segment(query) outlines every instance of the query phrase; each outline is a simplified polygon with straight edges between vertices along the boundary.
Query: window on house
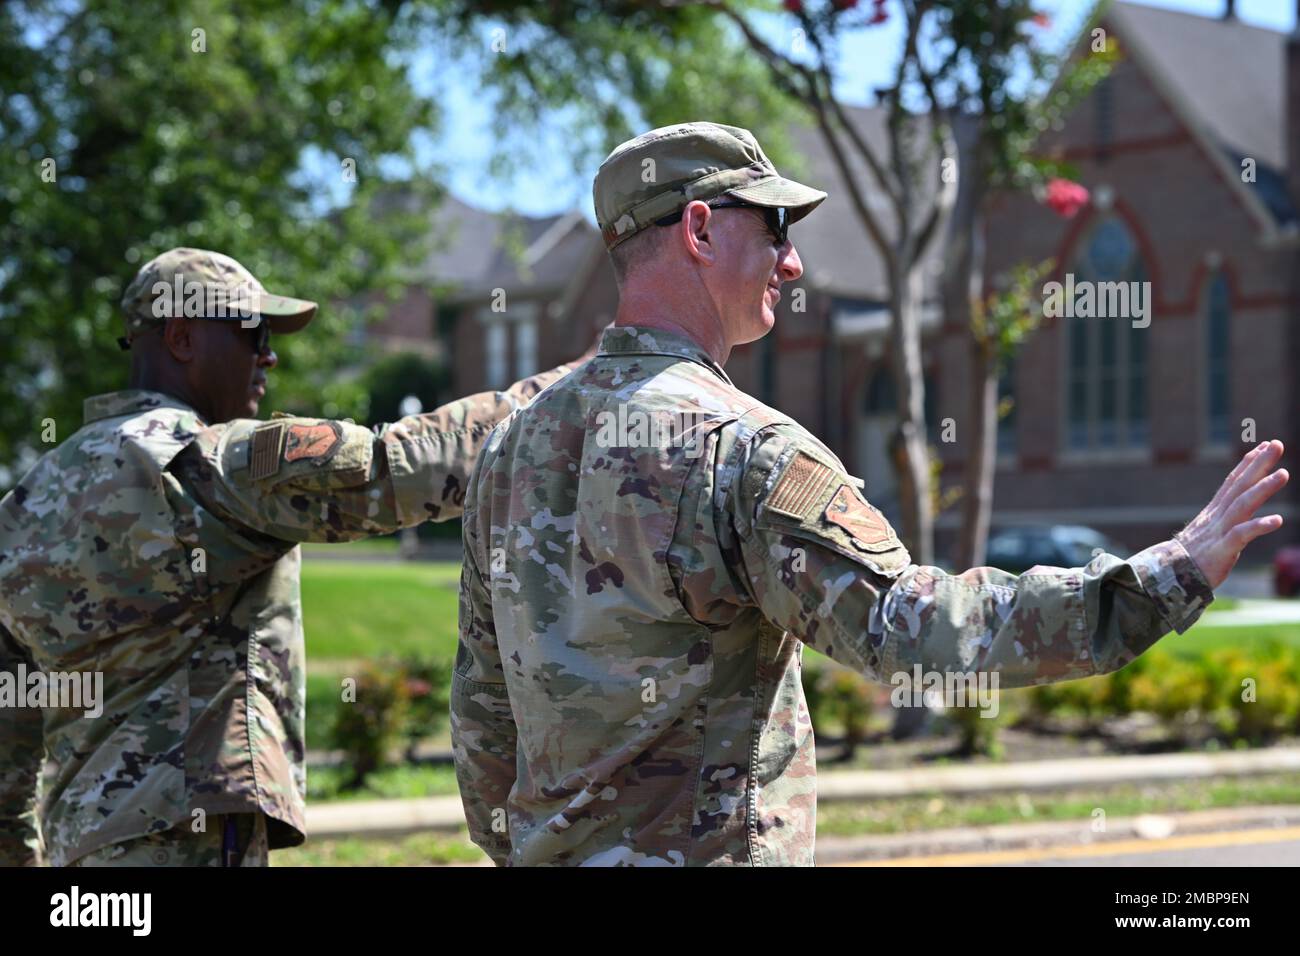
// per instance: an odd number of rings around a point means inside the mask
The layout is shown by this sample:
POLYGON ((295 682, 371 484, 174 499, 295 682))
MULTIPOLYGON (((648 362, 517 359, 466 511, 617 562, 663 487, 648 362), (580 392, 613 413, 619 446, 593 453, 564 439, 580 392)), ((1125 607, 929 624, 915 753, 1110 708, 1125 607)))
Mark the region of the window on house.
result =
MULTIPOLYGON (((1133 327, 1131 315, 1109 315, 1102 317, 1073 317, 1065 320, 1066 370, 1064 381, 1066 409, 1066 441, 1070 449, 1102 451, 1146 447, 1149 437, 1147 390, 1147 329, 1133 327)), ((1142 283, 1146 274, 1133 235, 1119 219, 1109 218, 1094 227, 1072 267, 1077 291, 1083 282, 1092 283, 1097 303, 1103 300, 1097 284, 1112 283, 1142 283)), ((1127 300, 1130 312, 1134 312, 1131 293, 1127 300)))
POLYGON ((527 318, 520 321, 516 327, 515 350, 516 370, 515 368, 515 379, 522 379, 539 371, 537 357, 537 330, 536 319, 527 318))
POLYGON ((998 379, 997 398, 999 416, 996 425, 996 453, 1000 456, 1014 456, 1017 451, 1017 427, 1015 393, 1015 359, 1007 359, 1002 365, 998 379))
POLYGON ((503 388, 508 385, 507 326, 505 320, 499 318, 485 321, 486 337, 486 387, 493 389, 503 388))
POLYGON ((1206 437, 1209 444, 1227 444, 1229 440, 1229 371, 1230 349, 1229 338, 1230 298, 1227 280, 1223 271, 1218 270, 1208 284, 1205 306, 1205 334, 1204 339, 1206 376, 1205 381, 1206 437))
POLYGON ((887 365, 881 365, 873 376, 868 386, 865 397, 864 410, 866 414, 871 415, 896 411, 896 392, 892 375, 887 365))
POLYGON ((450 342, 459 316, 460 307, 446 303, 437 303, 435 317, 435 333, 438 339, 444 342, 450 342))

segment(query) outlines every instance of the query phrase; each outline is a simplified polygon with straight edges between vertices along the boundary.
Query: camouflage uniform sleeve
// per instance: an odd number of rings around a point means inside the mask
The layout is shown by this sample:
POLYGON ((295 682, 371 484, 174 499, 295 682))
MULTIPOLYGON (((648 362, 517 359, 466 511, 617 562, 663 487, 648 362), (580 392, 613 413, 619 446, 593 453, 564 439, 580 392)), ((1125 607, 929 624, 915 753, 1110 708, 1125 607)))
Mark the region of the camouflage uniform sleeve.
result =
POLYGON ((378 436, 416 437, 430 434, 446 428, 449 420, 469 426, 480 425, 485 436, 500 421, 516 409, 528 404, 539 392, 571 372, 573 367, 566 364, 521 380, 501 392, 485 392, 473 395, 431 413, 408 416, 393 423, 376 426, 375 431, 378 436))
MULTIPOLYGON (((34 818, 38 778, 44 753, 42 710, 33 707, 0 706, 0 749, 7 755, 0 763, 0 866, 31 866, 37 864, 38 838, 34 818)), ((29 673, 37 670, 30 657, 4 627, 0 625, 0 673, 11 674, 16 682, 19 664, 23 664, 29 673)))
POLYGON ((444 521, 461 515, 466 481, 484 441, 496 424, 569 369, 563 366, 519 382, 506 391, 478 393, 425 414, 410 416, 372 430, 349 422, 282 416, 268 421, 238 420, 208 429, 198 443, 208 466, 205 470, 181 469, 206 503, 213 502, 222 515, 264 534, 290 541, 340 542, 393 531, 428 521, 444 521))
POLYGON ((1125 666, 1170 631, 1186 631, 1214 598, 1210 586, 1178 540, 1164 541, 1126 560, 1100 553, 1084 568, 1036 567, 1019 576, 985 566, 951 576, 938 568, 915 565, 887 521, 859 493, 857 483, 802 429, 780 426, 761 433, 739 454, 745 459, 735 473, 731 511, 750 597, 770 620, 836 660, 885 683, 920 666, 924 672, 997 672, 1002 687, 1026 686, 1107 673, 1125 666))
POLYGON ((481 572, 483 557, 472 504, 463 523, 464 556, 460 588, 459 637, 451 697, 451 733, 456 774, 471 838, 499 866, 506 865, 512 850, 505 809, 516 778, 516 751, 517 733, 496 640, 491 596, 481 572))

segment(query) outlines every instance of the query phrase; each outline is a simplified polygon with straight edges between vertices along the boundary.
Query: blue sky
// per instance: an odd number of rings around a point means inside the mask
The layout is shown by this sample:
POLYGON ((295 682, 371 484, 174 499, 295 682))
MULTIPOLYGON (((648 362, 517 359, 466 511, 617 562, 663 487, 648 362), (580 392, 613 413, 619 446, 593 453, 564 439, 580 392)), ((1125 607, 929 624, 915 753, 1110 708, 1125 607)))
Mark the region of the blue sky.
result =
MULTIPOLYGON (((528 145, 535 157, 521 173, 506 181, 495 179, 486 170, 497 135, 490 108, 486 106, 472 78, 457 70, 442 71, 438 79, 422 76, 416 81, 436 89, 445 111, 442 134, 437 143, 428 145, 426 155, 443 166, 446 182, 455 196, 483 209, 498 210, 510 208, 533 215, 547 215, 579 207, 591 218, 590 183, 596 169, 573 172, 563 145, 544 133, 528 145)), ((866 103, 869 89, 887 84, 901 38, 901 26, 896 15, 879 30, 857 31, 844 47, 844 67, 839 94, 847 103, 866 103)), ((1237 16, 1245 23, 1289 32, 1295 25, 1295 0, 1237 0, 1237 16)), ((1044 0, 1038 7, 1053 18, 1046 40, 1059 43, 1074 35, 1092 5, 1088 0, 1044 0)), ((1225 0, 1142 0, 1147 5, 1211 16, 1221 15, 1225 0)), ((790 18, 773 16, 763 27, 768 40, 776 44, 789 29, 790 18)))

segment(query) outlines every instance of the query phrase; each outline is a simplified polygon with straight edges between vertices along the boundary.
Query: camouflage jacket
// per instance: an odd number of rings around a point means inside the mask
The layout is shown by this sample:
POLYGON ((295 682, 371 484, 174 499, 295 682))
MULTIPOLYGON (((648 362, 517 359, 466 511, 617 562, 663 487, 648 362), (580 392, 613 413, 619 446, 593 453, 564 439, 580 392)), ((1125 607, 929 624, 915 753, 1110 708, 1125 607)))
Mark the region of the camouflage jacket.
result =
POLYGON ((816 797, 813 735, 800 678, 803 643, 883 683, 919 665, 928 672, 995 672, 1006 688, 1106 673, 1124 666, 1170 630, 1184 631, 1213 597, 1181 543, 1165 541, 1125 561, 1102 553, 1082 569, 1036 568, 1021 576, 983 567, 957 575, 917 565, 832 452, 795 422, 740 392, 700 347, 673 334, 623 327, 606 331, 600 354, 495 429, 469 482, 463 526, 466 547, 452 703, 452 729, 458 779, 472 838, 499 864, 773 865, 813 862, 816 797))
POLYGON ((42 459, 0 503, 0 675, 28 672, 100 674, 102 714, 64 707, 0 707, 0 863, 33 862, 35 816, 39 816, 48 861, 62 866, 99 847, 204 818, 200 814, 259 811, 267 814, 272 847, 300 844, 304 837, 304 644, 299 593, 300 541, 345 541, 460 514, 467 474, 491 427, 567 368, 518 383, 509 392, 485 393, 373 430, 344 421, 284 417, 206 425, 192 408, 160 392, 122 391, 88 399, 85 425, 42 459), (50 763, 40 815, 31 812, 43 750, 50 763))

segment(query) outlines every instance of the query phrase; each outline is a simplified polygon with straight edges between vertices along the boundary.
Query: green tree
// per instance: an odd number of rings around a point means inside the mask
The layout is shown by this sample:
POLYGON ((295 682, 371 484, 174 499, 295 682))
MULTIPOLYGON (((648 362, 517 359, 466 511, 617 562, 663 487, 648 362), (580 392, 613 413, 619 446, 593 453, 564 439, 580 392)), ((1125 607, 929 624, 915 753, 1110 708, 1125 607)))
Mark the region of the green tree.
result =
MULTIPOLYGON (((841 173, 848 200, 890 281, 891 357, 900 419, 896 443, 905 537, 919 563, 933 563, 933 506, 925 432, 920 333, 924 258, 944 233, 958 199, 958 173, 970 198, 954 228, 944 295, 971 328, 979 385, 986 383, 992 342, 1008 338, 976 327, 974 310, 983 290, 975 280, 983 261, 975 244, 984 197, 995 188, 1024 188, 1041 183, 1050 168, 1031 155, 1042 124, 1064 109, 1072 92, 1096 77, 1096 70, 1065 74, 1046 98, 1044 86, 1062 64, 1036 45, 1031 27, 1040 18, 1028 0, 785 0, 780 4, 758 0, 555 0, 542 5, 516 0, 446 0, 435 5, 448 30, 465 45, 493 44, 483 79, 499 93, 500 115, 514 123, 548 117, 570 125, 584 157, 593 141, 605 150, 632 133, 632 119, 641 127, 703 117, 752 128, 776 158, 789 156, 791 121, 812 122, 841 173), (902 17, 904 38, 890 85, 876 94, 888 117, 886 142, 870 142, 849 119, 835 91, 843 38, 848 32, 875 28, 891 16, 902 17), (791 28, 791 43, 774 43, 762 17, 780 12, 791 28), (974 131, 975 141, 961 170, 955 131, 959 121, 974 131), (873 192, 887 200, 885 216, 868 199, 873 192), (854 162, 870 171, 866 177, 853 174, 854 162)), ((981 397, 978 435, 996 432, 996 403, 986 406, 981 397)), ((987 520, 988 494, 978 498, 987 520)))
POLYGON ((361 321, 360 309, 340 305, 370 290, 394 291, 397 270, 417 257, 428 214, 371 216, 372 201, 399 179, 406 194, 434 199, 431 171, 414 159, 412 134, 434 128, 438 112, 410 84, 408 63, 423 24, 421 11, 364 0, 93 0, 12 0, 0 6, 0 440, 0 485, 8 485, 41 445, 41 421, 52 418, 60 441, 80 424, 84 396, 125 386, 129 362, 117 347, 120 294, 140 264, 169 247, 187 245, 218 249, 237 257, 271 288, 318 300, 324 307, 310 332, 274 342, 282 364, 271 378, 271 406, 316 414, 366 416, 364 382, 327 375, 354 348, 347 336, 361 321))

